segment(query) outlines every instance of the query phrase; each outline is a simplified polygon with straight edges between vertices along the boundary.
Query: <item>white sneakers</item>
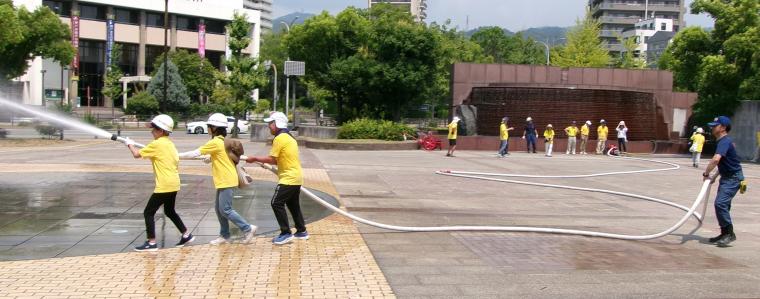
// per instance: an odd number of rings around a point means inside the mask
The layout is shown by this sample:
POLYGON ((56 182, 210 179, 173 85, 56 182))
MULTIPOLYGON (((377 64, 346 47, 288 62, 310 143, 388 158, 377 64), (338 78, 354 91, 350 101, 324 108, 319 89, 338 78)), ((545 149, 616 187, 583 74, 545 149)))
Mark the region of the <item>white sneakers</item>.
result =
POLYGON ((211 241, 210 242, 211 245, 219 245, 227 243, 229 243, 229 240, 224 238, 220 236, 215 239, 211 241))
MULTIPOLYGON (((251 229, 249 232, 245 233, 241 239, 241 243, 248 244, 252 242, 255 236, 255 233, 258 227, 254 225, 251 225, 251 229)), ((212 245, 219 245, 229 243, 231 243, 231 241, 220 236, 215 239, 209 242, 212 245)))

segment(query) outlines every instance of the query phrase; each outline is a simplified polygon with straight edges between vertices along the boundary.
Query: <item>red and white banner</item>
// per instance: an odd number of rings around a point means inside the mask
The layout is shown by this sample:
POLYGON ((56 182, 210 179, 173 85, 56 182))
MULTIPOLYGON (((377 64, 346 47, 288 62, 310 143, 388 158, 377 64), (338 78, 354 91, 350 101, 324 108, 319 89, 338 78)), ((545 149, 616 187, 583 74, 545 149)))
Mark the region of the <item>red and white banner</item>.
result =
POLYGON ((71 43, 75 50, 74 55, 72 62, 72 70, 78 70, 79 62, 79 36, 80 16, 71 16, 71 24, 72 36, 71 43))
POLYGON ((205 43, 206 25, 204 24, 199 24, 198 31, 198 52, 201 58, 205 57, 205 43))

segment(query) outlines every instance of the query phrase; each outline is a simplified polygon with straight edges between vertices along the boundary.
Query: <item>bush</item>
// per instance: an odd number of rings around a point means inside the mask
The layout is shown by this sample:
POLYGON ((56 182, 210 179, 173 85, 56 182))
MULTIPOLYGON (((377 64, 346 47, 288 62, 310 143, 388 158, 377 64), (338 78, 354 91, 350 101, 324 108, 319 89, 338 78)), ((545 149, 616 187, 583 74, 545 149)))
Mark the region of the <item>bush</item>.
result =
POLYGON ((52 139, 52 137, 58 133, 59 129, 56 127, 50 125, 44 124, 38 124, 36 125, 35 126, 35 130, 43 137, 47 137, 48 139, 52 139))
POLYGON ((254 113, 263 113, 267 112, 271 110, 271 103, 269 100, 265 99, 259 99, 254 110, 254 113))
POLYGON ((87 110, 83 116, 83 121, 89 124, 93 125, 97 124, 97 120, 96 117, 90 112, 88 111, 87 110))
POLYGON ((159 109, 159 105, 157 100, 151 95, 147 92, 143 91, 136 94, 130 98, 127 103, 127 107, 125 111, 126 114, 142 116, 149 116, 157 114, 159 109))
POLYGON ((193 103, 190 107, 190 117, 200 117, 204 118, 208 117, 211 113, 222 113, 226 115, 230 115, 229 109, 223 105, 215 103, 209 103, 203 104, 197 103, 193 103))
POLYGON ((338 139, 375 139, 393 141, 402 141, 404 134, 410 135, 414 135, 414 129, 406 125, 389 121, 379 120, 374 120, 363 118, 347 122, 338 130, 338 139))

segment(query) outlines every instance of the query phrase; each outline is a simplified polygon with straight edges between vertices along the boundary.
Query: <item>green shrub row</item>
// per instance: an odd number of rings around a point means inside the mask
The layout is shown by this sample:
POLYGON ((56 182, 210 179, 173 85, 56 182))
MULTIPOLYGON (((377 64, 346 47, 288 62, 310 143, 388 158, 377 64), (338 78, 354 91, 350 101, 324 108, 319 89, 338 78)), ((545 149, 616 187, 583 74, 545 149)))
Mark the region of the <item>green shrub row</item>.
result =
POLYGON ((343 124, 338 132, 338 139, 375 139, 391 141, 399 141, 403 140, 403 134, 413 135, 415 131, 413 128, 402 124, 384 120, 375 120, 364 118, 356 119, 343 124))

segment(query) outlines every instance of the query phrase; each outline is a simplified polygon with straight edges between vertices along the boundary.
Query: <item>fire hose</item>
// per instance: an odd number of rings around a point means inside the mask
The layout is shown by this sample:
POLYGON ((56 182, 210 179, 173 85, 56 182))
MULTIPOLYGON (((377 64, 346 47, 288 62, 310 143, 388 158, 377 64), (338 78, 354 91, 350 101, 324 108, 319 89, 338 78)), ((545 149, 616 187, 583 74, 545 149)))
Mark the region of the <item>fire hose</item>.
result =
MULTIPOLYGON (((646 200, 675 207, 686 212, 677 222, 668 228, 656 233, 641 235, 633 235, 570 229, 518 226, 435 226, 423 227, 390 225, 373 221, 357 216, 331 204, 318 196, 305 187, 300 190, 308 197, 329 210, 363 224, 387 230, 407 232, 443 232, 466 231, 495 232, 526 232, 585 236, 627 240, 648 240, 663 237, 679 229, 687 222, 690 217, 695 217, 699 223, 697 228, 702 225, 707 205, 706 200, 710 192, 713 178, 705 180, 690 207, 685 206, 665 200, 636 194, 602 189, 580 187, 495 178, 485 176, 517 177, 524 178, 584 178, 617 175, 646 173, 676 170, 681 167, 674 163, 642 158, 618 157, 614 159, 633 160, 669 165, 671 167, 645 170, 621 171, 576 175, 531 175, 452 171, 435 171, 436 174, 447 176, 526 185, 561 189, 609 194, 646 200), (696 211, 702 203, 702 213, 696 211)), ((256 162, 262 167, 276 174, 276 166, 256 162)), ((125 138, 114 136, 110 139, 125 142, 125 138)), ((135 146, 141 147, 144 145, 136 144, 135 146)), ((241 156, 241 160, 247 157, 241 156)))

